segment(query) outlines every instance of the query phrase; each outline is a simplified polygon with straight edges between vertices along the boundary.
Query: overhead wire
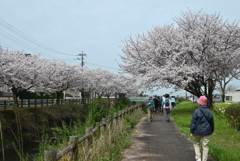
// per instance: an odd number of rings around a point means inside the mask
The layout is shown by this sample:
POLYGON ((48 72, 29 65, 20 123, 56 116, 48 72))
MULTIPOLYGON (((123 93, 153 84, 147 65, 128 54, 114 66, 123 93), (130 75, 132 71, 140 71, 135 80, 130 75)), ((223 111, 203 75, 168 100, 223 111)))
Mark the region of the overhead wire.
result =
POLYGON ((12 26, 8 23, 2 19, 0 17, 0 25, 1 25, 8 30, 13 33, 30 42, 31 43, 32 43, 40 47, 53 52, 56 53, 64 55, 75 56, 77 55, 70 54, 56 50, 41 43, 33 39, 27 35, 23 33, 14 27, 12 26))
POLYGON ((25 43, 14 37, 8 33, 4 31, 1 29, 0 30, 1 32, 0 33, 1 35, 14 42, 18 44, 19 45, 23 46, 33 51, 37 52, 37 49, 33 48, 25 43))
MULTIPOLYGON (((17 29, 2 19, 0 17, 0 25, 1 25, 5 28, 11 32, 27 41, 32 43, 33 44, 42 48, 59 54, 72 56, 76 56, 78 55, 70 54, 56 50, 52 48, 47 46, 48 45, 42 44, 42 43, 35 40, 17 29)), ((33 51, 38 51, 39 54, 39 50, 36 49, 18 39, 17 39, 6 32, 2 30, 0 31, 3 31, 6 35, 1 34, 5 37, 6 37, 12 41, 33 51)), ((7 11, 0 7, 0 9, 9 14, 13 16, 27 24, 32 27, 49 36, 52 37, 52 36, 39 29, 32 25, 28 23, 16 16, 11 13, 7 12, 7 11)), ((105 68, 116 70, 118 71, 118 69, 110 67, 108 67, 96 64, 93 64, 89 58, 87 56, 87 59, 92 63, 85 63, 92 65, 96 67, 105 68)), ((77 59, 53 59, 56 60, 67 60, 74 61, 77 59)), ((70 45, 66 43, 64 41, 63 43, 68 45, 70 45)), ((59 41, 60 40, 53 37, 55 39, 59 41)), ((40 53, 43 54, 43 52, 40 53)), ((62 42, 61 40, 60 42, 62 42)), ((49 54, 48 55, 49 57, 49 54)))
MULTIPOLYGON (((1 32, 0 33, 1 35, 14 42, 19 45, 24 47, 30 50, 35 52, 36 53, 41 53, 41 51, 40 51, 35 48, 33 48, 33 47, 29 45, 14 37, 8 33, 0 29, 1 32)), ((52 59, 53 58, 49 57, 49 53, 46 57, 47 57, 52 59)))
POLYGON ((41 30, 27 22, 22 19, 7 11, 0 7, 1 10, 7 13, 20 20, 30 26, 43 33, 50 37, 55 39, 56 40, 69 46, 78 50, 76 47, 69 44, 65 42, 61 41, 60 40, 45 32, 41 30))
POLYGON ((105 66, 99 65, 98 64, 86 63, 87 64, 94 65, 95 66, 99 66, 101 69, 101 67, 110 69, 117 70, 118 72, 119 69, 105 66))

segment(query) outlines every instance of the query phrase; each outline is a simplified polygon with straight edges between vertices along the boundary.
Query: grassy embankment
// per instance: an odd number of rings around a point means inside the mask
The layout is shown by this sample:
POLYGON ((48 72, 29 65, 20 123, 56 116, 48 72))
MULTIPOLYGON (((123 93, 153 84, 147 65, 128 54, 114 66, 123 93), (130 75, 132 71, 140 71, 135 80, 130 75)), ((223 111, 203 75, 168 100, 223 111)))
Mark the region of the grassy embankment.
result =
MULTIPOLYGON (((138 109, 130 115, 125 115, 125 118, 116 125, 114 127, 108 126, 106 130, 102 131, 102 135, 94 138, 93 142, 91 147, 86 149, 84 143, 79 145, 79 149, 78 153, 79 155, 77 160, 82 161, 120 161, 122 158, 122 150, 125 149, 131 145, 131 135, 134 126, 140 119, 144 114, 143 109, 138 109)), ((53 137, 49 138, 44 138, 40 146, 40 150, 39 154, 33 160, 38 161, 43 160, 44 150, 49 149, 56 149, 59 151, 63 149, 67 146, 68 142, 69 136, 77 136, 82 137, 85 132, 85 127, 94 127, 94 123, 98 120, 99 121, 103 111, 99 107, 99 102, 93 102, 89 107, 89 113, 85 123, 73 122, 71 126, 65 126, 64 124, 62 128, 55 128, 56 132, 53 137), (55 139, 53 144, 52 139, 55 139)), ((111 115, 115 112, 119 112, 119 108, 110 108, 107 113, 111 115)), ((65 161, 69 160, 69 156, 64 156, 61 160, 65 161)))
MULTIPOLYGON (((228 120, 220 115, 217 114, 211 110, 213 113, 215 125, 215 130, 210 140, 209 147, 210 149, 209 154, 217 160, 220 161, 229 161, 227 160, 235 161, 239 161, 240 159, 240 132, 238 131, 229 124, 228 120)), ((172 117, 177 127, 179 128, 180 132, 184 133, 189 138, 193 139, 194 138, 190 137, 190 132, 189 128, 191 120, 192 114, 196 107, 198 106, 197 103, 187 102, 183 102, 179 104, 178 104, 171 114, 172 117)), ((226 106, 228 105, 223 103, 214 104, 214 108, 216 108, 220 106, 226 106)))

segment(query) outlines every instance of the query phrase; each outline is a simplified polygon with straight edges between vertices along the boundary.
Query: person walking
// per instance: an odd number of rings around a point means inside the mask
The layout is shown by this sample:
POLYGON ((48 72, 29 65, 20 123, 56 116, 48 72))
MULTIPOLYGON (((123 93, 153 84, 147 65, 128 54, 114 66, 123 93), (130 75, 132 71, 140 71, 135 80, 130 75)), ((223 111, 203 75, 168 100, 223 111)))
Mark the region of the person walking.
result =
POLYGON ((158 96, 154 96, 153 100, 154 102, 155 108, 154 112, 157 112, 158 110, 158 105, 159 107, 158 103, 159 104, 157 97, 158 96))
POLYGON ((194 143, 195 157, 196 161, 207 161, 208 157, 208 153, 209 149, 208 144, 210 140, 210 135, 212 135, 214 131, 214 121, 212 113, 207 107, 207 99, 205 96, 201 96, 198 100, 197 102, 199 105, 195 111, 193 112, 190 127, 190 135, 194 137, 194 143), (201 155, 200 144, 200 140, 202 140, 202 149, 203 147, 202 157, 201 155))
POLYGON ((148 114, 148 121, 151 122, 153 121, 153 112, 155 109, 155 105, 153 100, 151 96, 149 96, 149 100, 147 101, 146 102, 146 106, 148 114))
POLYGON ((165 97, 163 96, 165 95, 161 96, 159 101, 160 107, 160 113, 163 113, 163 106, 162 102, 165 97))
POLYGON ((176 105, 176 101, 175 96, 171 96, 171 102, 172 108, 173 110, 176 105))
POLYGON ((162 104, 164 116, 164 120, 165 122, 169 122, 170 120, 170 110, 172 110, 172 106, 170 102, 169 94, 165 94, 162 100, 162 104))

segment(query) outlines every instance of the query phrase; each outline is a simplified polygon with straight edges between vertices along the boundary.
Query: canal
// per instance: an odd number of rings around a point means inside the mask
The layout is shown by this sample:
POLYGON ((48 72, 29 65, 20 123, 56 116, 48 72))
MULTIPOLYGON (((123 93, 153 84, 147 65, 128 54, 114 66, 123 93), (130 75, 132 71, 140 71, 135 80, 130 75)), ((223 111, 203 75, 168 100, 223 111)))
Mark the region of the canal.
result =
MULTIPOLYGON (((33 161, 32 155, 36 154, 39 150, 39 143, 37 142, 32 142, 34 143, 29 143, 24 145, 23 148, 24 153, 27 154, 28 154, 29 158, 28 161, 33 161)), ((0 154, 0 161, 20 161, 20 159, 17 153, 14 148, 13 149, 5 150, 4 152, 4 156, 5 160, 3 160, 3 154, 1 150, 0 154)))

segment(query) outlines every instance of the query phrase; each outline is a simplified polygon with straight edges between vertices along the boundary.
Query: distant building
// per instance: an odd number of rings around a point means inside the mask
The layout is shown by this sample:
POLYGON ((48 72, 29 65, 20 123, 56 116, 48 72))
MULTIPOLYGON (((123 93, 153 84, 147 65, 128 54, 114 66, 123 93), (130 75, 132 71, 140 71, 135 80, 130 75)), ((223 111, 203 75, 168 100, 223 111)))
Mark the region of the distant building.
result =
POLYGON ((2 93, 1 97, 6 98, 6 97, 10 98, 14 97, 13 96, 11 89, 6 86, 2 86, 2 87, 1 89, 2 93))
POLYGON ((66 99, 80 99, 81 97, 81 92, 76 89, 68 89, 63 92, 64 94, 63 98, 66 99))
POLYGON ((225 91, 225 101, 228 102, 240 102, 240 90, 235 90, 237 91, 225 91))

